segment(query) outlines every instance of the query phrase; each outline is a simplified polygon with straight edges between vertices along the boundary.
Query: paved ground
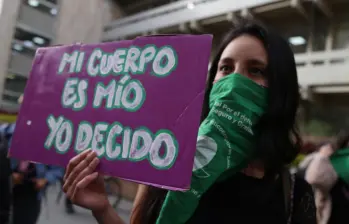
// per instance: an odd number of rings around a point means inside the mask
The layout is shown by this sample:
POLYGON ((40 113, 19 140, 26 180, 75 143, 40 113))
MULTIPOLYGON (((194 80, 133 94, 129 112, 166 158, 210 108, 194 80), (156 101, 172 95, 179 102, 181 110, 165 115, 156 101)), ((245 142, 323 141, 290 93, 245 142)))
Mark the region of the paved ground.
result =
MULTIPOLYGON (((42 207, 42 211, 39 222, 38 224, 96 224, 96 222, 93 218, 90 212, 85 209, 79 207, 75 207, 76 209, 76 214, 72 215, 67 215, 64 210, 64 201, 62 197, 60 204, 56 204, 56 198, 58 190, 58 187, 53 187, 49 190, 47 203, 43 202, 42 207)), ((127 201, 122 201, 118 210, 118 214, 122 217, 125 222, 128 223, 130 211, 132 204, 127 201)))

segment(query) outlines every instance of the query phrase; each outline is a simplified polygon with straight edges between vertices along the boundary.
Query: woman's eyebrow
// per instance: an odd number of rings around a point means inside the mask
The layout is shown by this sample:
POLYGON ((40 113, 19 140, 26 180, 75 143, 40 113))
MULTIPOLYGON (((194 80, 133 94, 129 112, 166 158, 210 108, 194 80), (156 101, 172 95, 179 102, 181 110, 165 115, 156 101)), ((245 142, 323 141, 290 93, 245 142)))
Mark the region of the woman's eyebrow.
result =
POLYGON ((257 65, 266 67, 267 63, 262 60, 256 59, 250 59, 249 58, 248 63, 252 65, 257 65))
POLYGON ((223 63, 230 63, 234 61, 233 59, 229 57, 224 57, 226 58, 223 58, 218 62, 223 63))

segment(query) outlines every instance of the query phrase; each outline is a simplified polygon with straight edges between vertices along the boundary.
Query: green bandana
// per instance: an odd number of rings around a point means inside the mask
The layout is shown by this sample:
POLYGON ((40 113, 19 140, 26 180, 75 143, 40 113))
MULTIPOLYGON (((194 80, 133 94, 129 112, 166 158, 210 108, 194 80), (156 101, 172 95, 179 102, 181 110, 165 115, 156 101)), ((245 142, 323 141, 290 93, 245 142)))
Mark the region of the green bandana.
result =
POLYGON ((348 184, 349 184, 349 148, 344 148, 346 149, 340 149, 335 152, 331 157, 331 162, 335 170, 339 177, 343 180, 348 184))
POLYGON ((207 117, 200 126, 194 163, 190 190, 186 192, 169 192, 167 195, 158 219, 156 224, 183 224, 187 222, 193 214, 197 207, 201 197, 216 181, 221 180, 228 171, 230 175, 239 171, 246 166, 249 160, 253 155, 255 144, 256 125, 263 114, 267 105, 267 89, 259 85, 250 79, 240 74, 231 74, 221 79, 213 85, 209 101, 210 111, 207 117))

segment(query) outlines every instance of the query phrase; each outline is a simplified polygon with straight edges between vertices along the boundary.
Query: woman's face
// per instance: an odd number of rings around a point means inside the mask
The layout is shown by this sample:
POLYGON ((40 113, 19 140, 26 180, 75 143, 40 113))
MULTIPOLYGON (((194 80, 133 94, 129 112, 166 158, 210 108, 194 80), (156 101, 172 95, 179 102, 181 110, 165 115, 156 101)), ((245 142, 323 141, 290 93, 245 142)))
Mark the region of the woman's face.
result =
POLYGON ((230 42, 223 52, 220 59, 217 72, 215 77, 214 82, 218 81, 219 79, 228 75, 232 73, 238 73, 245 76, 249 78, 260 85, 267 86, 266 75, 266 69, 268 64, 268 60, 267 53, 261 41, 255 37, 248 35, 241 35, 230 42))

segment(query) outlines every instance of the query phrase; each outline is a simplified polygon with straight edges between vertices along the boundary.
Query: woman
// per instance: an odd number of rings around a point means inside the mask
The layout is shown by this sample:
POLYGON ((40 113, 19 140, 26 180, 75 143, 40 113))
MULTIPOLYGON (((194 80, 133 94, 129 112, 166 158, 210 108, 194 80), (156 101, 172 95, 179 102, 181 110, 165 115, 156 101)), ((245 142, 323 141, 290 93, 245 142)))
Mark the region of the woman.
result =
POLYGON ((318 153, 314 157, 307 168, 306 173, 306 180, 314 187, 317 211, 317 219, 319 224, 336 223, 334 224, 348 223, 347 212, 349 209, 349 177, 348 172, 349 150, 349 133, 343 132, 339 134, 339 135, 335 146, 330 144, 326 144, 320 148, 318 153))
POLYGON ((319 149, 312 157, 307 164, 304 164, 305 176, 306 181, 313 186, 315 194, 315 199, 317 210, 317 220, 318 224, 337 223, 335 224, 346 223, 348 222, 346 213, 349 208, 349 177, 348 173, 349 149, 349 133, 341 132, 338 136, 336 144, 329 143, 321 145, 319 149))
MULTIPOLYGON (((247 77, 255 82, 268 88, 268 106, 265 113, 259 123, 262 130, 258 137, 256 155, 250 166, 237 174, 220 183, 216 183, 201 199, 198 209, 187 223, 232 223, 232 220, 242 220, 235 223, 292 223, 296 224, 305 223, 315 223, 315 208, 311 188, 302 179, 282 178, 288 175, 282 175, 285 165, 291 162, 298 153, 301 144, 300 139, 295 127, 295 117, 299 102, 298 82, 295 62, 293 54, 287 42, 279 36, 257 24, 245 23, 228 33, 212 63, 209 76, 203 111, 203 119, 208 115, 209 109, 208 104, 209 94, 215 82, 232 73, 238 73, 247 77)), ((108 202, 101 177, 95 171, 99 161, 94 152, 87 151, 71 159, 66 172, 64 190, 74 203, 92 210, 93 214, 100 223, 107 224, 123 223, 108 202)), ((141 186, 137 195, 132 214, 131 223, 138 224, 152 224, 156 221, 167 191, 151 187, 141 186)))
POLYGON ((338 179, 338 175, 335 170, 331 163, 330 157, 332 156, 336 149, 329 143, 328 143, 321 146, 318 151, 313 156, 309 162, 306 168, 305 173, 305 179, 308 183, 312 185, 314 189, 315 198, 315 202, 317 210, 317 224, 327 224, 331 215, 332 204, 332 200, 330 192, 333 187, 338 179))

